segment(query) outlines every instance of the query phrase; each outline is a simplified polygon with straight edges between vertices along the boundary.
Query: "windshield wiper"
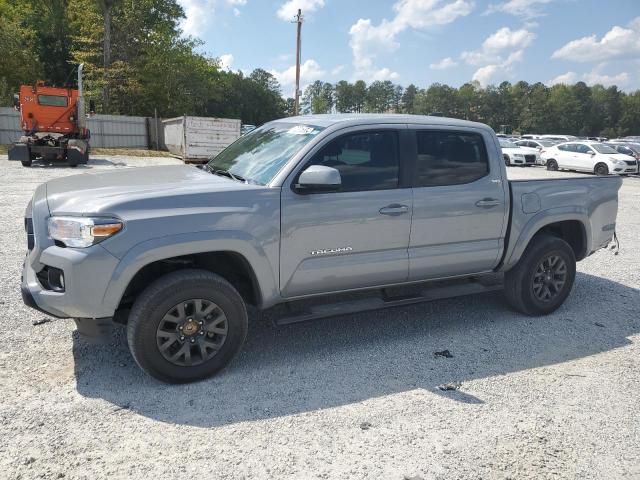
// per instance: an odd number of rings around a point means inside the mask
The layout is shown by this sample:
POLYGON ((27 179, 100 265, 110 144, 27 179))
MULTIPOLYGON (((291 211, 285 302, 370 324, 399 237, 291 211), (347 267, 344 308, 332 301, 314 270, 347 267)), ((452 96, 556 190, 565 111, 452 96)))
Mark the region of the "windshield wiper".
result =
POLYGON ((231 173, 229 170, 222 169, 218 169, 210 166, 206 163, 205 168, 211 173, 220 176, 224 176, 240 182, 246 183, 246 179, 239 175, 231 173))

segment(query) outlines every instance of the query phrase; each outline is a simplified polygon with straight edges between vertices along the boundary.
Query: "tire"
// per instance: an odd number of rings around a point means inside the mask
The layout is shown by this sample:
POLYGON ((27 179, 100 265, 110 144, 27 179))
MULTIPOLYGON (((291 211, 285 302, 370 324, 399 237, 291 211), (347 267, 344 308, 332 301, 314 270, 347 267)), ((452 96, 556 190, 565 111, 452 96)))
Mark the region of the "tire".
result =
POLYGON ((549 159, 546 163, 546 167, 548 171, 558 171, 558 165, 557 161, 553 159, 549 159))
POLYGON ((32 165, 32 160, 23 160, 25 161, 21 161, 22 166, 25 167, 31 167, 32 165))
POLYGON ((510 157, 507 155, 505 155, 503 156, 504 160, 506 166, 511 166, 510 157))
POLYGON ((248 325, 248 318, 245 303, 236 289, 222 277, 203 270, 188 269, 174 272, 161 277, 150 285, 136 298, 127 323, 127 341, 133 357, 142 370, 159 380, 169 383, 185 383, 201 380, 212 376, 224 368, 239 351, 246 337, 248 325), (220 344, 210 352, 205 351, 210 357, 204 358, 201 342, 208 345, 220 344), (213 321, 209 319, 212 315, 204 316, 211 305, 215 305, 213 321), (186 307, 192 303, 201 306, 200 312, 186 307), (224 339, 220 339, 214 329, 225 330, 224 339), (168 358, 178 355, 180 351, 185 352, 172 361, 168 358), (160 348, 170 343, 168 348, 160 348), (219 322, 224 316, 224 323, 219 322))
POLYGON ((575 279, 576 267, 576 262, 573 250, 564 240, 549 234, 537 234, 530 242, 518 263, 505 274, 505 293, 507 301, 515 310, 531 316, 544 315, 550 314, 562 305, 570 293, 575 279), (561 267, 560 259, 564 264, 564 276, 554 271, 554 267, 561 267), (549 266, 553 258, 557 259, 551 268, 552 274, 547 275, 545 265, 549 266), (549 298, 545 298, 545 287, 549 294, 549 298), (562 286, 558 288, 557 285, 563 280, 562 286), (539 273, 542 266, 543 272, 539 273))
POLYGON ((594 174, 598 175, 599 176, 605 176, 609 174, 609 170, 607 165, 603 163, 599 163, 595 165, 594 170, 594 174))

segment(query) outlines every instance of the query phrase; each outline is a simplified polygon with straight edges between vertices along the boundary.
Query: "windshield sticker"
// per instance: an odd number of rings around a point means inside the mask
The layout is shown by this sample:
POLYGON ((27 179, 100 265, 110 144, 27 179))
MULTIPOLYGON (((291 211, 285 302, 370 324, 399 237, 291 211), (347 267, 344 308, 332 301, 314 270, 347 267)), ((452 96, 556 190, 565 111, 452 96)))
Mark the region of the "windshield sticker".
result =
POLYGON ((287 133, 297 135, 305 135, 314 134, 318 132, 312 127, 311 127, 304 125, 296 125, 288 130, 287 133))

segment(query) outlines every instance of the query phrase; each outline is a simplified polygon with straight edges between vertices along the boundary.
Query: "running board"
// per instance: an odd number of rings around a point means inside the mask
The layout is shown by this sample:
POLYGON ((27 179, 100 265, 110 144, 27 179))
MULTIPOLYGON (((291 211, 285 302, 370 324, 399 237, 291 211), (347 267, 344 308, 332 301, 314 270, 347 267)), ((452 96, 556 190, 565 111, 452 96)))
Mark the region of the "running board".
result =
POLYGON ((501 290, 504 288, 503 283, 483 284, 475 281, 450 285, 426 287, 409 295, 388 296, 386 290, 381 290, 381 295, 378 297, 316 305, 299 312, 283 316, 274 320, 275 324, 279 326, 336 316, 394 307, 410 305, 440 299, 456 297, 501 290))

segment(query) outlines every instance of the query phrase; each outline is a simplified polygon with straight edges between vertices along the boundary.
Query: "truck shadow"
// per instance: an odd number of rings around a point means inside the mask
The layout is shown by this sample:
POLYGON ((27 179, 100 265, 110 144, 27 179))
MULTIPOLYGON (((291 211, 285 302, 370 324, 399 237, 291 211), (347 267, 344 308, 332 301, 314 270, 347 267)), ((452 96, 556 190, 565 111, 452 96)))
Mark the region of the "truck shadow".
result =
POLYGON ((129 354, 122 329, 117 329, 108 345, 89 345, 74 332, 75 372, 78 392, 85 397, 103 399, 114 405, 114 411, 123 409, 164 422, 209 427, 283 416, 339 406, 415 389, 432 392, 436 401, 455 401, 481 405, 484 400, 465 392, 466 381, 557 364, 629 345, 628 337, 640 331, 640 291, 603 278, 579 273, 574 291, 565 305, 552 316, 533 318, 514 313, 505 306, 501 294, 478 295, 281 327, 275 327, 267 318, 253 322, 243 352, 217 377, 196 384, 172 386, 157 382, 139 369, 129 354), (438 385, 462 382, 460 391, 440 391, 438 385), (449 350, 453 357, 434 356, 435 351, 449 350))

